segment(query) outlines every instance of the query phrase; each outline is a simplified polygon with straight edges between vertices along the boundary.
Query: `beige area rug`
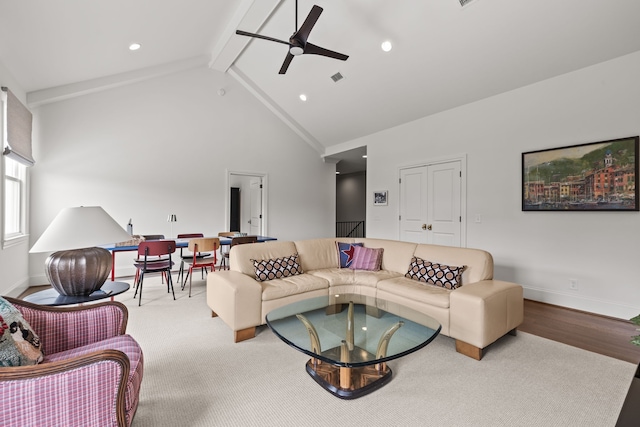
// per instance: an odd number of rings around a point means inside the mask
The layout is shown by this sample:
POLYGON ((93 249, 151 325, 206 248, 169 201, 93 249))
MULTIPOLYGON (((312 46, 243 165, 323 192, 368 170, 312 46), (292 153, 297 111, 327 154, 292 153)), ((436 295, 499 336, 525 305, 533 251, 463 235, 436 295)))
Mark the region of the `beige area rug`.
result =
POLYGON ((635 370, 635 365, 524 333, 504 337, 488 349, 482 361, 476 361, 456 353, 452 339, 441 335, 423 349, 388 363, 394 373, 390 383, 369 395, 349 401, 336 398, 317 385, 303 369, 308 357, 283 343, 266 327, 261 327, 254 339, 234 345, 231 330, 218 318, 211 318, 206 302, 204 281, 193 281, 193 297, 176 287, 176 302, 156 278, 147 278, 142 306, 138 307, 132 290, 115 298, 129 306, 129 333, 139 341, 144 351, 145 369, 139 406, 133 425, 137 427, 184 426, 415 426, 614 426, 635 370))

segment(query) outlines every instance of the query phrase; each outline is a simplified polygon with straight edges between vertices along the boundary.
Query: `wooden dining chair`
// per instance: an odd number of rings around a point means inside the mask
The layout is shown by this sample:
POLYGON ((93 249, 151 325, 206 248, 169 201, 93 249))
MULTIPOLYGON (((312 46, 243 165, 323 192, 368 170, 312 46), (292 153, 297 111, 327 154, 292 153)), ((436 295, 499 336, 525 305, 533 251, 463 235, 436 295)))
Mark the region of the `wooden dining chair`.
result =
MULTIPOLYGON (((221 256, 220 269, 228 269, 228 266, 226 262, 230 248, 230 245, 221 245, 220 252, 221 256)), ((228 232, 220 232, 218 233, 218 237, 231 237, 235 236, 238 232, 232 231, 228 232)))
MULTIPOLYGON (((189 297, 191 297, 191 290, 193 270, 200 268, 203 272, 207 272, 207 268, 211 268, 211 271, 215 271, 215 265, 217 261, 217 251, 220 246, 220 240, 217 238, 197 238, 189 240, 188 248, 192 253, 192 258, 185 259, 185 264, 189 266, 187 274, 187 278, 189 278, 189 297), (196 255, 200 252, 212 252, 212 256, 201 258, 196 255)), ((186 277, 182 287, 183 291, 186 281, 186 277)))
MULTIPOLYGON (((257 243, 257 236, 242 236, 240 237, 232 237, 230 246, 228 251, 223 254, 223 260, 228 270, 228 262, 224 261, 229 259, 230 252, 232 247, 236 245, 243 244, 257 243)), ((223 263, 221 260, 221 266, 223 263)))
POLYGON ((145 241, 140 243, 138 247, 138 258, 143 260, 140 262, 135 262, 134 265, 137 270, 137 278, 135 281, 135 286, 134 299, 139 292, 139 307, 141 304, 143 283, 145 274, 150 273, 161 273, 166 277, 167 287, 167 292, 171 291, 175 301, 175 295, 171 273, 171 269, 173 265, 172 256, 176 249, 176 244, 174 240, 157 240, 153 241, 145 241), (160 256, 160 260, 156 259, 160 256))
MULTIPOLYGON (((184 282, 185 278, 184 273, 185 260, 190 258, 194 255, 191 253, 184 253, 183 251, 184 247, 180 247, 180 254, 181 260, 180 267, 178 272, 177 281, 178 283, 182 283, 182 290, 184 287, 184 282)), ((176 239, 183 239, 200 238, 204 237, 204 233, 185 233, 183 234, 178 234, 176 239)), ((205 257, 210 256, 210 253, 199 253, 197 257, 205 257)))

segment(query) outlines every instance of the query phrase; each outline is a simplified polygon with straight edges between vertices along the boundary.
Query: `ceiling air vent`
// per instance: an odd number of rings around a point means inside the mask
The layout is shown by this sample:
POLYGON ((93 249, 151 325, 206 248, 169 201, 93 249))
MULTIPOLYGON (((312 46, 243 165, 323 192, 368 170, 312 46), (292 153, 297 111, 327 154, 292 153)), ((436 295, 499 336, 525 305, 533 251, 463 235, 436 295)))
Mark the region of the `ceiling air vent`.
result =
POLYGON ((341 73, 339 72, 331 76, 331 79, 336 83, 342 79, 343 79, 343 77, 341 73))

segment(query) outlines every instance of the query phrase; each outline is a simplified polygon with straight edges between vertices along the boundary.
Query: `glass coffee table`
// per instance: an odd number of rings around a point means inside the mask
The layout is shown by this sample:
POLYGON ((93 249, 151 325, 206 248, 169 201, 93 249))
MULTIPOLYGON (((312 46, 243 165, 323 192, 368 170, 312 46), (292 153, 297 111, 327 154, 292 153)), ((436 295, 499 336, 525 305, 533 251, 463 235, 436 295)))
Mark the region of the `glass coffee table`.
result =
POLYGON ((372 297, 354 294, 342 294, 309 299, 290 304, 269 312, 266 317, 267 324, 278 337, 291 346, 312 357, 306 364, 306 370, 317 383, 335 396, 344 399, 358 398, 380 388, 391 380, 392 372, 385 362, 407 355, 424 347, 438 335, 442 326, 434 319, 400 304, 372 297))

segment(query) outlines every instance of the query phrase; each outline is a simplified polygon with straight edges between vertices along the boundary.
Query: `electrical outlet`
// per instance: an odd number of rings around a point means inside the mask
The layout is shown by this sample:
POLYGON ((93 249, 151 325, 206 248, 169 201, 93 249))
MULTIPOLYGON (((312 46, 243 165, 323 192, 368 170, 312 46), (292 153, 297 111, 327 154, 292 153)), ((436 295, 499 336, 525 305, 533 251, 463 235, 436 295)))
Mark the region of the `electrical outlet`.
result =
POLYGON ((578 290, 578 280, 576 279, 569 279, 569 289, 574 290, 578 290))

